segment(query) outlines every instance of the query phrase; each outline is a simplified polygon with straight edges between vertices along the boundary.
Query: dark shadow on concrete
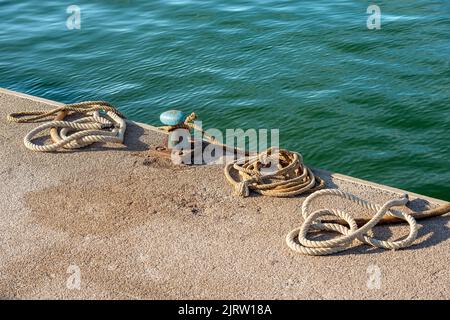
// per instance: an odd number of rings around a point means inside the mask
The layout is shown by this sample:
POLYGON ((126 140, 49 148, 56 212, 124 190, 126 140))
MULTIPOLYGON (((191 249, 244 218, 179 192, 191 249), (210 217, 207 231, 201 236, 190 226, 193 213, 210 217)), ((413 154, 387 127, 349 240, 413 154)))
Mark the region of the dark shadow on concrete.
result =
POLYGON ((124 141, 126 147, 124 151, 144 151, 148 149, 149 148, 149 144, 145 142, 141 139, 144 135, 146 130, 143 128, 135 124, 136 123, 127 122, 127 129, 125 134, 124 141))
POLYGON ((329 172, 325 170, 313 168, 311 168, 311 169, 315 175, 322 179, 325 183, 325 188, 328 189, 338 189, 338 186, 334 183, 333 178, 331 172, 329 172))
POLYGON ((450 220, 450 216, 446 215, 446 216, 433 217, 425 220, 420 220, 419 222, 421 226, 418 232, 417 238, 420 242, 416 245, 404 249, 406 250, 418 250, 430 247, 438 244, 445 241, 450 238, 450 229, 447 225, 450 220), (427 240, 420 241, 421 238, 424 238, 428 236, 427 240))
MULTIPOLYGON (((442 216, 418 221, 419 229, 415 245, 400 250, 422 250, 433 246, 445 241, 450 238, 450 228, 446 227, 450 220, 450 216, 442 216), (425 240, 420 240, 424 238, 428 238, 425 240)), ((336 255, 367 254, 378 254, 386 251, 386 249, 376 248, 362 243, 350 249, 336 254, 336 255)), ((378 227, 374 228, 374 236, 378 239, 387 239, 392 236, 392 232, 386 227, 378 227)), ((407 224, 401 224, 405 226, 407 224)))
POLYGON ((406 207, 410 209, 414 212, 424 211, 427 210, 431 209, 431 205, 430 202, 424 199, 417 199, 419 198, 411 200, 406 204, 406 207))

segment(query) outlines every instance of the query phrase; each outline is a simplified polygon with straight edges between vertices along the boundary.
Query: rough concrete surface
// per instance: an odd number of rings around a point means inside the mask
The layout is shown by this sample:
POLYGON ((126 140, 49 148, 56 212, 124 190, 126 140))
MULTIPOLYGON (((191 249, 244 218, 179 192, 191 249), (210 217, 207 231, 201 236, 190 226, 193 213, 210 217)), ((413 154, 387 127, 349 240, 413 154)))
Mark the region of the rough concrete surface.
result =
MULTIPOLYGON (((23 136, 37 124, 9 124, 5 115, 14 111, 50 108, 49 103, 0 90, 0 298, 9 299, 37 298, 138 299, 289 299, 450 299, 449 215, 420 222, 419 234, 414 246, 401 251, 386 251, 362 245, 340 254, 323 257, 304 256, 290 250, 285 243, 285 234, 301 224, 300 207, 305 197, 287 198, 271 198, 259 196, 240 198, 234 196, 223 175, 222 166, 175 166, 170 161, 148 155, 147 149, 162 142, 164 135, 130 122, 125 138, 126 146, 98 145, 81 150, 56 153, 38 153, 27 150, 23 144, 23 136), (73 281, 78 270, 80 275, 79 290, 73 281)), ((395 190, 321 171, 317 171, 327 182, 327 186, 349 191, 380 204, 398 194, 395 190)), ((317 206, 344 209, 356 216, 369 215, 367 211, 332 197, 318 201, 317 206)), ((408 226, 378 227, 374 232, 381 238, 400 237, 407 234, 408 226)), ((438 205, 438 200, 412 195, 410 208, 417 210, 438 205)))

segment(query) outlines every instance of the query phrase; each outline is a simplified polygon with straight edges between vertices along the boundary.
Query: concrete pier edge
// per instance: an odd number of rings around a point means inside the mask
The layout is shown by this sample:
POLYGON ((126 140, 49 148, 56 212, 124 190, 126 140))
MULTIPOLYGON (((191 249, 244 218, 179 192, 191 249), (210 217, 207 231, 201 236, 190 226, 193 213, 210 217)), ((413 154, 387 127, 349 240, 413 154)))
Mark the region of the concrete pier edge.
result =
MULTIPOLYGON (((424 200, 428 201, 437 205, 443 205, 447 203, 447 201, 419 194, 405 190, 357 178, 343 174, 339 173, 331 172, 327 170, 313 167, 315 171, 321 172, 329 175, 336 179, 342 180, 359 184, 389 192, 401 194, 406 193, 411 196, 415 198, 420 198, 424 200)), ((64 105, 64 103, 58 102, 56 101, 19 92, 0 87, 0 93, 11 95, 22 98, 32 100, 32 101, 50 105, 57 107, 64 105)), ((154 131, 159 133, 168 134, 154 126, 147 124, 139 122, 133 121, 128 119, 125 121, 133 123, 146 130, 154 131)))

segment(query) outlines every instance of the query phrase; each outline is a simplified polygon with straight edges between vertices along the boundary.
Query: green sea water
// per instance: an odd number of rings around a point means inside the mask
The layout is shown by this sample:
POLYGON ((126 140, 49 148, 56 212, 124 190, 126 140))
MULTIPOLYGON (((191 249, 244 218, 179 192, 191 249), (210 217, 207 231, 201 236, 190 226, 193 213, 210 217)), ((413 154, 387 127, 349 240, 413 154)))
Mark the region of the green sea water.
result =
POLYGON ((425 0, 405 1, 277 1, 259 0, 237 1, 199 0, 131 1, 0 1, 0 86, 67 103, 83 100, 109 100, 131 119, 157 125, 159 114, 166 109, 178 109, 188 112, 195 111, 202 120, 204 128, 256 128, 280 128, 280 146, 301 152, 310 165, 443 199, 450 200, 450 2, 425 0), (372 2, 381 8, 381 29, 368 29, 366 23, 368 17, 367 8, 372 2), (71 14, 66 11, 71 4, 80 8, 80 29, 69 30, 66 23, 71 14))

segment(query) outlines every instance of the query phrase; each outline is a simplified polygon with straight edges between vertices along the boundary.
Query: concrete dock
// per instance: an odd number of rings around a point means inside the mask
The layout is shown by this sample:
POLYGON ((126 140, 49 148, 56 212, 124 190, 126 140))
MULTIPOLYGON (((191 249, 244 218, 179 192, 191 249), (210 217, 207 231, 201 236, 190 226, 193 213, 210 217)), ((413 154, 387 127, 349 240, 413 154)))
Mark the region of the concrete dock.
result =
MULTIPOLYGON (((95 145, 81 150, 52 153, 32 152, 23 146, 23 136, 38 124, 12 124, 5 121, 8 113, 26 110, 51 109, 59 103, 0 89, 0 259, 0 299, 27 299, 31 298, 84 299, 450 299, 450 216, 445 216, 419 221, 420 229, 414 246, 398 251, 381 250, 362 245, 336 255, 321 257, 304 256, 290 250, 285 243, 285 234, 301 224, 300 207, 305 198, 236 197, 224 178, 222 165, 179 166, 166 159, 151 156, 147 151, 149 147, 161 144, 165 135, 149 125, 129 122, 124 145, 95 145)), ((329 187, 351 192, 373 202, 381 204, 405 191, 321 170, 316 170, 329 187)), ((370 216, 369 212, 343 200, 323 198, 316 207, 340 208, 357 216, 370 216)), ((435 207, 446 202, 410 193, 410 203, 403 210, 411 212, 435 207)), ((375 228, 375 234, 380 238, 397 238, 408 234, 408 225, 375 228)))

